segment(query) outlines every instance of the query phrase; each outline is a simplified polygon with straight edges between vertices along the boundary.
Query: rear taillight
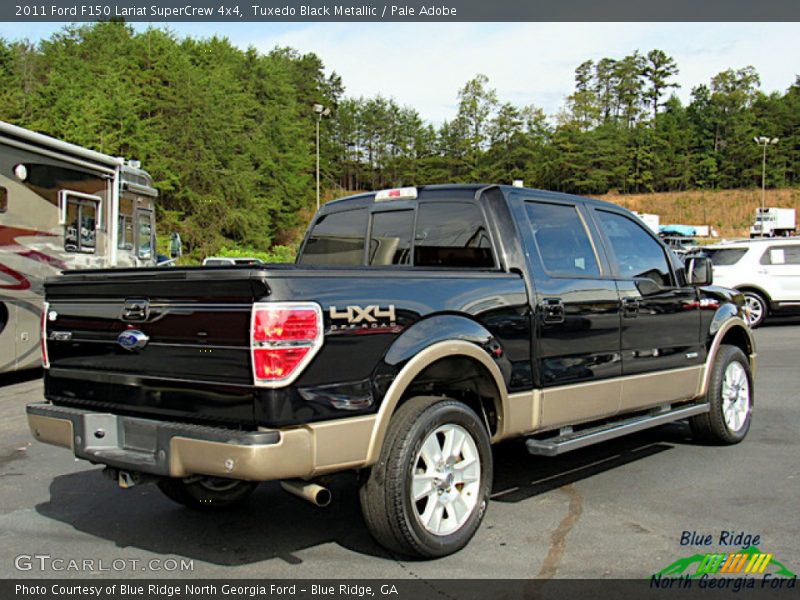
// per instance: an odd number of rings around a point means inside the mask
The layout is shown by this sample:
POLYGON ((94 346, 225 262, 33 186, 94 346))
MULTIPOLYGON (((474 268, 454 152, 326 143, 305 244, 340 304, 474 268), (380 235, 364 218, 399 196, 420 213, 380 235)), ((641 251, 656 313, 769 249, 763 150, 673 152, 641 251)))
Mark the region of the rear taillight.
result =
POLYGON ((45 302, 43 305, 41 316, 40 341, 42 364, 45 369, 49 368, 49 360, 47 348, 47 322, 49 310, 49 303, 45 302))
POLYGON ((315 303, 276 303, 257 303, 253 305, 251 323, 251 355, 255 385, 267 387, 280 387, 290 384, 303 370, 322 346, 324 334, 321 307, 315 303))

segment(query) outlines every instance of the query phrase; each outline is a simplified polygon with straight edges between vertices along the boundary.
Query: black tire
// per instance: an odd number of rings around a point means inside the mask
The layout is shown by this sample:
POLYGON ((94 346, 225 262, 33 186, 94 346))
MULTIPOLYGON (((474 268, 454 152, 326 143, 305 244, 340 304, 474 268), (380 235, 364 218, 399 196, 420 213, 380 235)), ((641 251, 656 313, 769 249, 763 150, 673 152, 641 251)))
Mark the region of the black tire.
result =
POLYGON ((479 527, 488 505, 492 479, 492 455, 489 435, 483 423, 473 410, 461 402, 433 397, 415 397, 403 404, 393 417, 378 462, 372 467, 368 478, 360 490, 361 506, 367 526, 376 541, 389 550, 398 554, 412 557, 435 558, 452 554, 465 547, 479 527), (441 443, 443 450, 447 443, 442 428, 468 435, 471 442, 464 441, 457 455, 447 459, 448 465, 442 467, 448 474, 437 480, 431 480, 429 496, 416 502, 412 499, 413 475, 423 470, 422 444, 432 436, 441 443), (456 528, 451 532, 433 533, 422 522, 428 502, 432 502, 432 513, 449 497, 457 498, 453 504, 443 506, 438 518, 440 523, 451 522, 454 517, 456 528), (470 480, 476 485, 456 482, 454 464, 470 463, 466 453, 477 453, 480 475, 473 473, 470 480), (460 517, 452 507, 457 503, 462 508, 474 502, 460 517))
POLYGON ((245 501, 258 485, 257 482, 208 477, 193 477, 185 479, 171 478, 160 479, 157 484, 162 493, 170 499, 189 508, 201 510, 218 510, 237 505, 245 501))
POLYGON ((748 319, 750 328, 754 329, 763 324, 767 317, 769 312, 769 306, 768 302, 764 296, 758 292, 751 290, 742 290, 746 303, 750 308, 750 312, 753 316, 748 319))
POLYGON ((746 437, 751 424, 753 401, 753 382, 748 359, 739 347, 723 345, 719 349, 713 367, 706 398, 711 407, 709 412, 691 418, 690 423, 694 440, 715 445, 729 445, 739 443, 746 437), (736 363, 742 368, 744 377, 740 387, 746 385, 746 415, 732 424, 730 419, 726 420, 726 409, 730 408, 729 400, 732 387, 723 391, 724 380, 729 368, 736 372, 737 367, 730 367, 736 363))

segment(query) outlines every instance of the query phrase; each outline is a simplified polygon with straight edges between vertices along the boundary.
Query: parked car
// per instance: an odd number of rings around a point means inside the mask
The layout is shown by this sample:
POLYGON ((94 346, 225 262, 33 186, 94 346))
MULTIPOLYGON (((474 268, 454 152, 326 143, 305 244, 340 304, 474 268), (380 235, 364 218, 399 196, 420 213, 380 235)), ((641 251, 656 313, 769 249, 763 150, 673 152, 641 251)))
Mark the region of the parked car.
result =
POLYGON ((222 508, 244 501, 259 481, 280 480, 286 490, 322 506, 330 501, 327 476, 354 469, 360 473, 360 499, 366 524, 377 541, 397 554, 434 558, 450 554, 465 546, 478 528, 490 500, 493 471, 492 443, 523 436, 529 453, 545 458, 665 423, 688 419, 695 440, 731 445, 745 439, 751 423, 755 348, 740 293, 710 285, 711 261, 701 256, 682 262, 633 213, 612 204, 569 195, 508 186, 450 185, 380 190, 325 203, 312 222, 295 264, 232 268, 181 267, 144 271, 81 271, 48 281, 43 325, 44 401, 27 406, 29 424, 37 440, 69 448, 77 457, 102 465, 124 487, 153 480, 171 500, 197 509, 222 508))
POLYGON ((698 245, 696 239, 689 237, 670 235, 662 235, 661 238, 663 242, 677 254, 681 257, 683 257, 688 253, 696 249, 698 245))
POLYGON ((748 310, 748 322, 752 328, 758 327, 769 317, 781 315, 800 314, 800 238, 767 238, 727 242, 704 247, 700 252, 712 260, 714 284, 739 290, 744 294, 748 310))
POLYGON ((257 258, 223 257, 208 257, 203 260, 202 266, 232 266, 236 265, 241 266, 246 266, 261 265, 266 264, 262 260, 257 258))

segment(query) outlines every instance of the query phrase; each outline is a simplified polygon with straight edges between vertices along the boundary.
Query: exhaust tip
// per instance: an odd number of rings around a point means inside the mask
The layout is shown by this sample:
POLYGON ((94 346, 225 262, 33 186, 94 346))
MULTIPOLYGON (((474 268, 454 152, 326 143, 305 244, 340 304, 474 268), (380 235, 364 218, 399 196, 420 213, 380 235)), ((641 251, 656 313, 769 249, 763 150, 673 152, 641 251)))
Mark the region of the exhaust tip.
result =
POLYGON ((326 507, 332 502, 332 494, 329 489, 318 484, 301 480, 286 480, 280 482, 283 489, 292 494, 306 500, 319 507, 326 507))
POLYGON ((325 488, 320 488, 316 493, 314 502, 317 506, 324 507, 329 506, 332 500, 332 494, 329 489, 325 488))

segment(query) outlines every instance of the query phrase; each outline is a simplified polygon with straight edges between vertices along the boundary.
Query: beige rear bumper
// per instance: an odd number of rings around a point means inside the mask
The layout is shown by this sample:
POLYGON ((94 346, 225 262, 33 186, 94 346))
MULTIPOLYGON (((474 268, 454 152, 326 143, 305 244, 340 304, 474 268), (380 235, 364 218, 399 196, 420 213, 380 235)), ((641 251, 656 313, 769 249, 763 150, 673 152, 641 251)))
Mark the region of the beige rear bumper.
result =
POLYGON ((364 465, 375 422, 375 416, 350 418, 284 429, 245 432, 121 416, 37 403, 27 406, 29 426, 34 437, 42 442, 71 449, 76 457, 119 469, 173 477, 184 477, 195 474, 258 481, 309 477, 364 465))

